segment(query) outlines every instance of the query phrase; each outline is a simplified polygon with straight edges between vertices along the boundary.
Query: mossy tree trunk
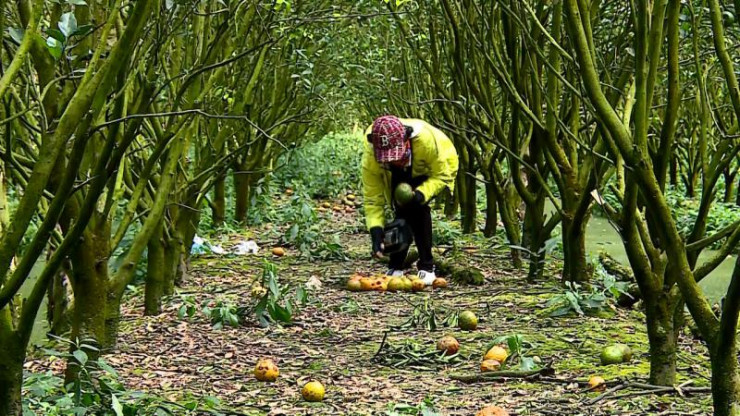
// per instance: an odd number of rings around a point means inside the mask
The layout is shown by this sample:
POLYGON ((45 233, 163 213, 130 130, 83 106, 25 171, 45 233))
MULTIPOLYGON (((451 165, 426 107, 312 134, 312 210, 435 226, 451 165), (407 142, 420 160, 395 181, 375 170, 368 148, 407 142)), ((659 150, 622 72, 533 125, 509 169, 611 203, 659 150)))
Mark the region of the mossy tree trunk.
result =
POLYGON ((147 246, 147 267, 145 287, 145 315, 153 316, 161 313, 162 299, 165 293, 165 279, 166 273, 165 252, 163 234, 164 227, 161 223, 154 232, 147 246))
POLYGON ((486 194, 486 217, 484 230, 483 232, 485 237, 492 237, 496 235, 498 225, 497 194, 496 195, 497 190, 495 185, 489 179, 485 186, 486 194))
MULTIPOLYGON (((110 223, 94 214, 82 238, 72 250, 70 257, 72 267, 71 282, 75 300, 75 305, 72 316, 72 326, 71 339, 77 339, 85 343, 100 346, 106 344, 105 316, 101 311, 106 311, 106 305, 109 281, 108 266, 110 234, 110 223)), ((76 376, 79 369, 76 365, 67 365, 67 381, 71 380, 76 376)), ((91 359, 96 359, 99 354, 99 350, 85 350, 91 359)))
POLYGON ((646 313, 647 332, 649 341, 650 353, 650 383, 654 385, 669 386, 674 385, 676 381, 676 363, 678 347, 678 338, 681 326, 680 322, 676 322, 679 303, 682 313, 683 303, 679 302, 680 296, 675 288, 671 293, 665 293, 655 294, 644 298, 646 313))
POLYGON ((244 173, 247 169, 246 163, 241 163, 237 165, 237 171, 233 174, 234 184, 234 202, 235 200, 234 217, 235 221, 239 223, 245 223, 247 220, 248 211, 250 203, 251 185, 251 179, 249 174, 244 173))
POLYGON ((0 309, 0 351, 3 351, 0 355, 0 416, 22 416, 21 390, 23 382, 23 366, 25 358, 25 345, 12 327, 12 322, 9 308, 0 309))
POLYGON ((470 234, 476 232, 477 206, 477 184, 474 176, 470 175, 475 175, 474 160, 468 154, 468 150, 464 149, 459 152, 460 156, 460 168, 456 178, 459 195, 459 199, 463 233, 470 234))
POLYGON ((591 267, 587 260, 587 255, 585 243, 586 239, 586 234, 587 218, 582 218, 574 219, 564 218, 562 221, 562 235, 564 256, 563 281, 578 283, 587 282, 590 280, 592 272, 591 267))
POLYGON ((214 186, 212 210, 213 225, 217 227, 223 225, 225 220, 226 210, 226 193, 225 180, 226 179, 222 178, 217 180, 214 186))

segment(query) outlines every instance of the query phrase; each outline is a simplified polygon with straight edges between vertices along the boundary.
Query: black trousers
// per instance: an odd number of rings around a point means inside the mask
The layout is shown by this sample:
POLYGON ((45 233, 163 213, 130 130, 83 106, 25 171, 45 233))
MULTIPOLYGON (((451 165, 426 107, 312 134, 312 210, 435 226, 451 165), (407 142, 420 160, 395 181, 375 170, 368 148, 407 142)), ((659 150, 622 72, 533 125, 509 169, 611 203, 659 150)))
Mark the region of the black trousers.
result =
MULTIPOLYGON (((431 209, 428 204, 419 204, 413 202, 403 207, 394 205, 396 219, 404 219, 412 231, 419 255, 419 260, 417 263, 417 270, 432 272, 434 269, 432 250, 432 241, 433 235, 432 226, 431 209)), ((402 270, 409 249, 390 255, 390 268, 396 270, 402 270)), ((414 188, 415 188, 425 181, 428 177, 423 176, 415 178, 402 178, 414 188)), ((404 181, 397 175, 392 175, 393 190, 397 184, 404 181)))

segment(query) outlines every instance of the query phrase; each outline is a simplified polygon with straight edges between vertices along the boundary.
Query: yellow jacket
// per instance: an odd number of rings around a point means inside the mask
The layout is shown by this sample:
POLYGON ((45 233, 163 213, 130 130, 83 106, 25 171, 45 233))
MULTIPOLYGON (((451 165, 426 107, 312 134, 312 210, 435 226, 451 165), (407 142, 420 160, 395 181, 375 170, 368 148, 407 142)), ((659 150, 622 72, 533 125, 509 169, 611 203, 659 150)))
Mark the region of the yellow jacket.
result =
MULTIPOLYGON (((412 127, 413 131, 411 135, 412 161, 412 177, 428 176, 427 180, 416 189, 423 194, 426 202, 440 193, 445 188, 449 188, 453 192, 459 163, 457 152, 452 142, 443 132, 426 122, 418 119, 400 119, 404 125, 412 127)), ((385 208, 391 204, 391 173, 381 164, 376 161, 372 144, 366 140, 362 164, 362 180, 364 191, 364 204, 367 229, 385 226, 385 208)), ((372 126, 366 130, 366 136, 371 133, 372 126)))

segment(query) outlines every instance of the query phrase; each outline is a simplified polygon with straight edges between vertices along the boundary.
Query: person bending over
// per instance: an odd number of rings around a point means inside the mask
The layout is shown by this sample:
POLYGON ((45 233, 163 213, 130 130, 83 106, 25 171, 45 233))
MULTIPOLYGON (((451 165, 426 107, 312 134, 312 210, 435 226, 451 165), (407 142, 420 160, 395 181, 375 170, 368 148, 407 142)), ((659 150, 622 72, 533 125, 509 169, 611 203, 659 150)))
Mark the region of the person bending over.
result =
MULTIPOLYGON (((378 117, 366 131, 367 138, 362 161, 362 179, 365 205, 366 225, 372 238, 372 255, 379 258, 384 255, 385 208, 392 208, 396 219, 413 237, 419 253, 418 276, 428 286, 436 279, 432 251, 432 221, 429 201, 446 189, 453 191, 459 163, 457 153, 451 140, 440 130, 424 121, 416 119, 403 119, 390 115, 378 117), (414 195, 402 204, 393 197, 398 186, 405 183, 411 186, 414 195)), ((386 274, 390 276, 403 276, 403 267, 408 251, 408 246, 401 250, 390 254, 390 269, 386 274)))

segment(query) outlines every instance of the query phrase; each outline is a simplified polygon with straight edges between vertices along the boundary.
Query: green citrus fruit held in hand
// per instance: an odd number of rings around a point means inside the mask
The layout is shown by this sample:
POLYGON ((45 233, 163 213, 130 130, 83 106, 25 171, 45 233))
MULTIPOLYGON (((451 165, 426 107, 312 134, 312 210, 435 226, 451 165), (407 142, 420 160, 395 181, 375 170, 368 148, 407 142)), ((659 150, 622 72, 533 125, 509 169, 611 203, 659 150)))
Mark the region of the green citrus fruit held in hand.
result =
POLYGON ((414 195, 414 190, 409 184, 405 183, 400 183, 396 188, 394 193, 394 197, 396 201, 399 205, 405 205, 409 203, 413 199, 414 195))

